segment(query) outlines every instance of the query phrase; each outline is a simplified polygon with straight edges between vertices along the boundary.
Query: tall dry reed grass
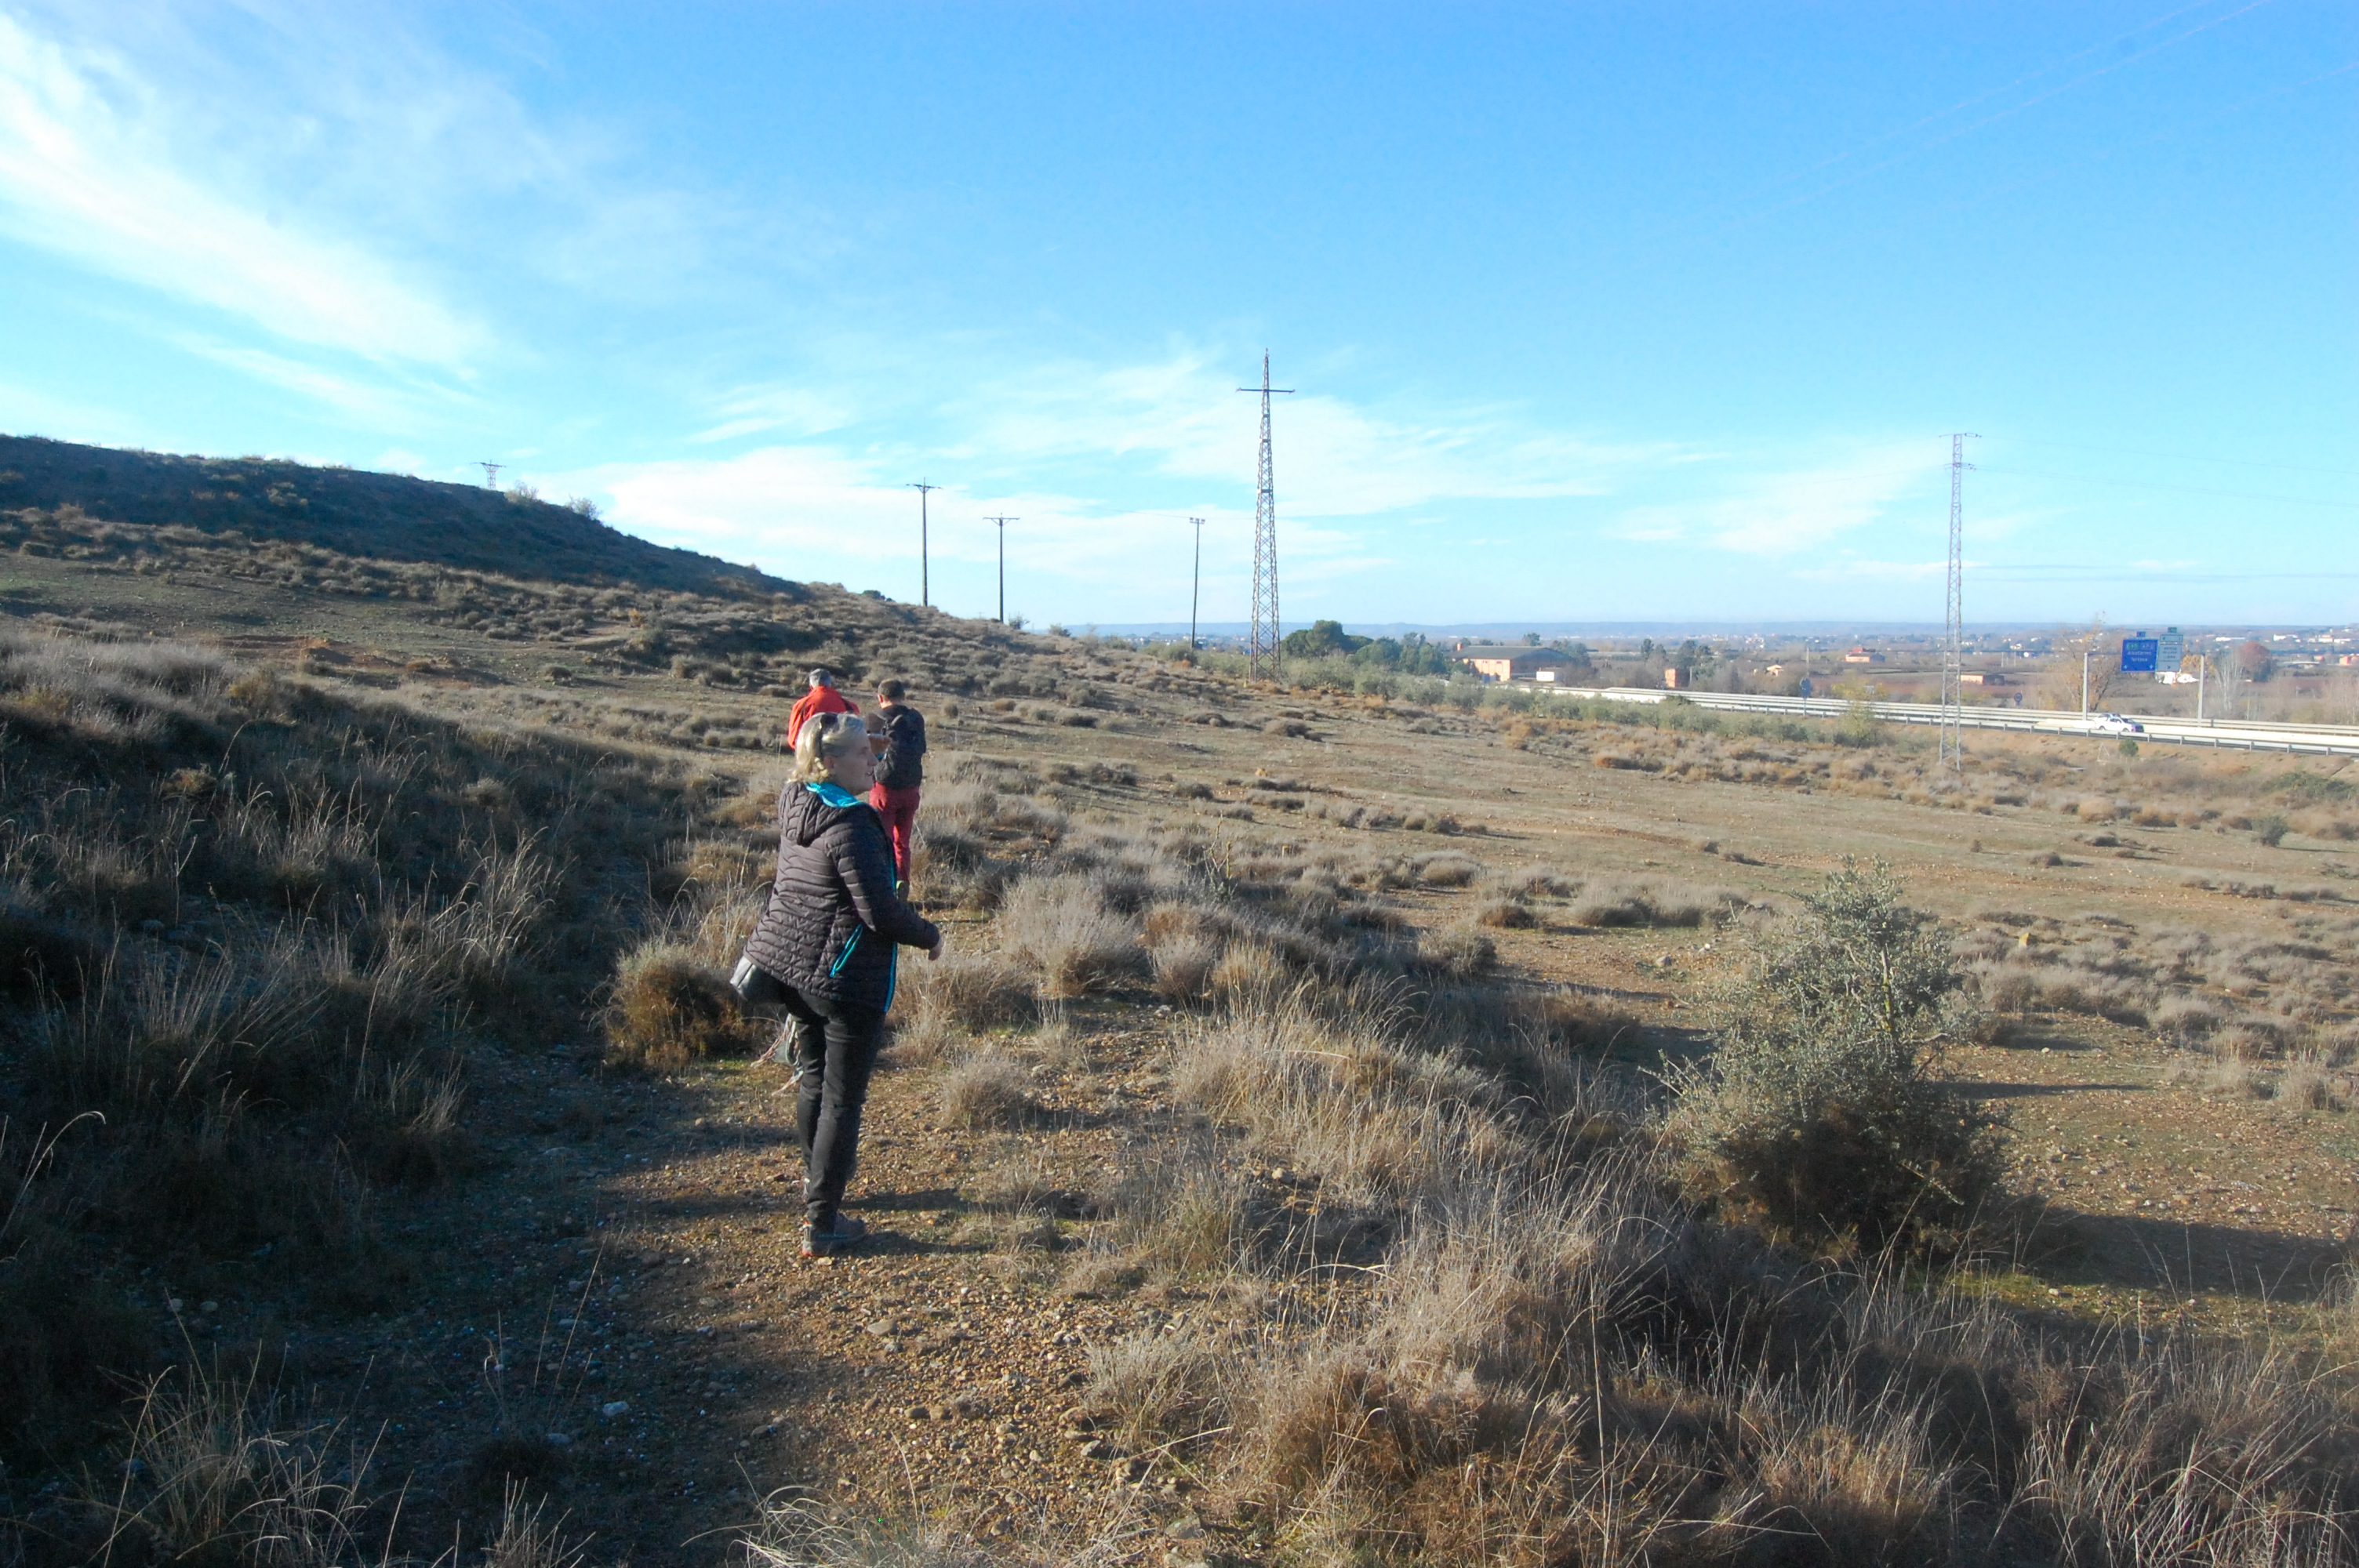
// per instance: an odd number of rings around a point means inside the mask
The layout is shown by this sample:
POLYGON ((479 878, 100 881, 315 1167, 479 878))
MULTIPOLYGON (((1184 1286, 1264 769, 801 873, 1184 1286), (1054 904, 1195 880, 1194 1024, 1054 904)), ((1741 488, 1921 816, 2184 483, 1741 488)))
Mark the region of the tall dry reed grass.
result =
POLYGON ((141 1272, 188 1275, 234 1258, 354 1306, 383 1300, 407 1267, 375 1219, 372 1189, 436 1182, 473 1160, 467 1098, 471 1065, 484 1051, 575 1038, 618 940, 651 920, 648 866, 668 860, 676 825, 705 804, 675 767, 527 730, 452 723, 394 703, 352 700, 167 642, 0 631, 0 1183, 10 1195, 0 1276, 0 1463, 56 1462, 92 1441, 86 1413, 155 1363, 141 1272))

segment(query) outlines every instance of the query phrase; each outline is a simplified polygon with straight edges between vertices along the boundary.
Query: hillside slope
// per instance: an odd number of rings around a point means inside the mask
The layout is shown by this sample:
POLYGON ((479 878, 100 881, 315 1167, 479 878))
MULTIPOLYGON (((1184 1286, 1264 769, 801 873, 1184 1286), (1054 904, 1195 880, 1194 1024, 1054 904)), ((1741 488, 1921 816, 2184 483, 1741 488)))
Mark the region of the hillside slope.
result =
POLYGON ((350 555, 519 575, 558 582, 604 586, 623 583, 708 593, 763 595, 793 587, 756 570, 685 550, 658 546, 604 525, 585 512, 512 492, 386 474, 256 458, 205 458, 84 446, 37 438, 0 436, 0 509, 77 510, 94 518, 316 546, 350 555))
MULTIPOLYGON (((446 484, 299 465, 177 458, 0 438, 0 604, 16 614, 52 617, 70 628, 189 637, 375 687, 570 685, 582 696, 661 691, 676 721, 662 735, 690 744, 749 744, 769 715, 748 698, 793 699, 810 665, 824 663, 853 682, 898 676, 930 691, 1044 697, 1068 685, 1057 669, 1032 670, 1052 640, 825 583, 798 583, 625 536, 571 509, 446 484), (684 690, 700 700, 689 708, 669 706, 684 690), (737 738, 698 741, 717 726, 737 738)), ((619 730, 612 721, 589 728, 649 739, 645 710, 619 730)))

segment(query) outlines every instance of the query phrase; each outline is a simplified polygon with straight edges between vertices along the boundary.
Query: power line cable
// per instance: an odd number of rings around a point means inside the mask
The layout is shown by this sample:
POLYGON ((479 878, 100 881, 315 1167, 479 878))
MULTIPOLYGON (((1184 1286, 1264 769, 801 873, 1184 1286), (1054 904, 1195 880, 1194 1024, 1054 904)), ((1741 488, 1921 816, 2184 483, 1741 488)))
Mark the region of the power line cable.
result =
POLYGON ((2175 484, 2163 481, 2125 479, 1980 465, 1982 471, 2122 487, 2147 489, 2205 496, 2324 507, 2345 510, 2359 510, 2359 502, 2265 494, 2175 484))
POLYGON ((2011 437, 1992 438, 2008 444, 2105 453, 2166 460, 2179 460, 2359 478, 2359 470, 2314 466, 2264 462, 2253 460, 2215 457, 2183 452, 2161 453, 2147 450, 2011 437))
POLYGON ((1792 184, 1930 126, 1949 117, 2046 77, 2084 59, 2115 48, 2125 42, 2210 5, 2214 0, 2196 0, 2193 4, 2179 6, 2102 41, 2050 61, 2004 84, 1985 90, 1904 125, 1894 128, 1757 187, 1747 195, 1702 208, 1649 237, 1669 238, 1685 225, 1700 222, 1720 212, 1767 197, 1792 184))
MULTIPOLYGON (((2268 4, 2273 0, 2251 0, 2234 10, 2080 75, 2022 102, 1898 152, 1864 168, 1850 171, 1810 190, 1737 216, 1710 232, 1713 235, 1727 234, 1831 194, 1965 136, 2053 100, 2082 83, 2105 76, 2268 4)), ((1874 146, 1965 107, 2008 91, 2002 87, 1865 146, 1874 146)), ((2101 44, 2057 63, 2065 64, 2107 47, 2101 44)), ((2058 67, 2049 67, 2008 86, 2046 75, 2058 67)), ((2158 21, 2172 21, 2195 6, 2168 14, 2158 21)), ((1817 167, 1828 167, 1853 155, 1847 152, 1817 167)), ((2150 22, 2125 38, 2158 25, 2150 22)))
POLYGON ((1943 201, 1913 211, 1892 222, 1847 233, 1842 241, 1809 251, 1791 253, 1790 261, 1808 262, 1857 249, 1864 241, 1903 232, 1919 233, 1934 219, 1958 214, 1983 203, 2020 191, 2130 149, 2161 140, 2187 127, 2221 122, 2272 98, 2285 96, 2359 68, 2359 61, 2351 61, 2294 82, 2284 84, 2220 109, 2171 121, 2156 129, 2031 175, 1987 189, 1961 200, 1943 201))

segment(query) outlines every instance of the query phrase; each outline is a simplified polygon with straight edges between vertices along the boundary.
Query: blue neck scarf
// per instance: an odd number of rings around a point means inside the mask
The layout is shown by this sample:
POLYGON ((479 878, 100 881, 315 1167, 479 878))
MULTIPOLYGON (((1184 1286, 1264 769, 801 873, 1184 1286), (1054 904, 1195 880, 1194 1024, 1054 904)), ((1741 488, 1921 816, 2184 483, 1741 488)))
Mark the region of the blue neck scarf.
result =
POLYGON ((840 808, 862 804, 859 798, 831 781, 806 784, 806 789, 830 806, 840 808))

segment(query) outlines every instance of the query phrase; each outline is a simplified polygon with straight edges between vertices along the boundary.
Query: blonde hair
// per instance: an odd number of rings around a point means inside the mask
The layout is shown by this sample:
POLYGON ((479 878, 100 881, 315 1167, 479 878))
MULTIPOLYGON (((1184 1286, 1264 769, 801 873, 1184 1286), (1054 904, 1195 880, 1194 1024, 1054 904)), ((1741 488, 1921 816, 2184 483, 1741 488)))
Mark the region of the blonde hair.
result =
POLYGON ((830 777, 830 762, 857 745, 864 746, 868 742, 864 724, 859 716, 848 713, 820 713, 807 719, 795 741, 793 775, 798 782, 810 784, 824 782, 830 777))

